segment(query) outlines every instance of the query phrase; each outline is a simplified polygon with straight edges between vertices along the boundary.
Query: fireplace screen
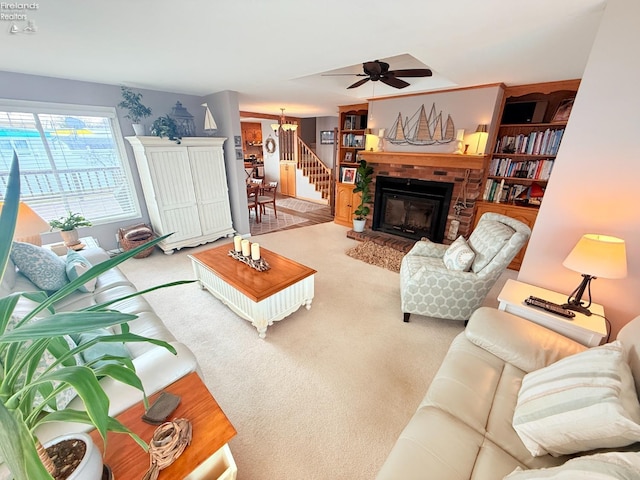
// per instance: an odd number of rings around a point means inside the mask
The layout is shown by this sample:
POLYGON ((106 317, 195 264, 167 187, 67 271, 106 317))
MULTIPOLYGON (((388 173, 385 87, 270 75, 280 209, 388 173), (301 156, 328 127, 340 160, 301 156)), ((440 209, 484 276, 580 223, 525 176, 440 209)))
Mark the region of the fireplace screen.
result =
POLYGON ((376 180, 376 186, 373 221, 373 229, 418 240, 422 237, 426 237, 433 241, 441 242, 444 237, 444 229, 448 213, 453 185, 449 183, 378 176, 376 180))

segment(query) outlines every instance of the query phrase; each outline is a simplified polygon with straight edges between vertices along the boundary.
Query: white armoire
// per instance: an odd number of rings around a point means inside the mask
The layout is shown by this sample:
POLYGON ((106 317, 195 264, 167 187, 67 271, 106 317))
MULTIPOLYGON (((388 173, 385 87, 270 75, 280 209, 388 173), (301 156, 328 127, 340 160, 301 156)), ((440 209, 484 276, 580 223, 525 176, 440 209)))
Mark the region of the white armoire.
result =
POLYGON ((180 145, 170 140, 153 136, 126 137, 133 148, 147 208, 153 229, 159 235, 174 233, 158 245, 167 254, 171 254, 174 250, 204 244, 234 233, 231 216, 223 149, 225 138, 191 137, 182 139, 180 145))

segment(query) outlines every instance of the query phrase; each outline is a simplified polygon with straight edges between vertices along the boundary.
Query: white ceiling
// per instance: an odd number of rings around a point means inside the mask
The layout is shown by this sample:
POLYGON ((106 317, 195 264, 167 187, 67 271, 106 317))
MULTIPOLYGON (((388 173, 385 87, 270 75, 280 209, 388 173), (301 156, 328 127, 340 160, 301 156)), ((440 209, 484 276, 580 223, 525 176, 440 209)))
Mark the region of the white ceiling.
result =
MULTIPOLYGON (((607 0, 385 0, 354 1, 344 0, 108 0, 66 0, 62 2, 44 0, 37 10, 5 13, 24 13, 37 27, 36 33, 9 34, 10 21, 2 22, 0 70, 204 96, 224 90, 238 91, 241 110, 278 115, 282 106, 286 115, 308 117, 336 115, 338 105, 360 102, 378 96, 503 82, 512 85, 581 77, 607 0), (412 85, 400 91, 378 82, 368 82, 357 89, 345 89, 360 77, 321 75, 325 73, 362 73, 362 61, 385 60, 394 68, 432 68, 434 77, 407 79, 412 85)), ((27 21, 16 21, 21 30, 27 21)))

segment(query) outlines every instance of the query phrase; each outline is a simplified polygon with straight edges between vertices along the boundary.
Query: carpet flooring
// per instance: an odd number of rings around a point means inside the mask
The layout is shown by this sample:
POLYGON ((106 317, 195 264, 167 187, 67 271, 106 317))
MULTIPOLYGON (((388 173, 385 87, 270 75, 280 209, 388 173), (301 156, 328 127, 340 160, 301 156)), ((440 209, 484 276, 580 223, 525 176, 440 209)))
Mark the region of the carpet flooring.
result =
MULTIPOLYGON (((349 257, 343 252, 357 242, 346 237, 347 228, 330 222, 262 235, 259 244, 315 269, 315 296, 310 311, 302 308, 268 328, 266 339, 261 340, 253 325, 233 313, 218 300, 193 283, 150 293, 145 296, 173 334, 195 352, 205 383, 238 431, 229 444, 238 467, 238 480, 322 480, 331 479, 370 480, 374 478, 400 433, 422 399, 453 338, 464 330, 462 323, 412 315, 411 322, 403 323, 400 307, 398 274, 349 257)), ((181 250, 169 256, 157 250, 147 258, 128 260, 120 267, 139 289, 173 280, 194 278, 188 254, 231 241, 224 239, 212 244, 181 250)), ((497 307, 496 297, 507 278, 515 276, 513 272, 502 277, 490 293, 484 304, 497 307)))
POLYGON ((302 200, 295 198, 287 197, 285 198, 277 199, 276 203, 278 207, 282 207, 304 213, 321 209, 326 208, 326 204, 320 204, 302 200))
POLYGON ((254 215, 250 215, 250 231, 252 236, 258 235, 262 235, 269 232, 279 230, 308 221, 305 218, 278 211, 276 219, 273 209, 267 207, 265 213, 261 215, 261 223, 257 222, 254 215))

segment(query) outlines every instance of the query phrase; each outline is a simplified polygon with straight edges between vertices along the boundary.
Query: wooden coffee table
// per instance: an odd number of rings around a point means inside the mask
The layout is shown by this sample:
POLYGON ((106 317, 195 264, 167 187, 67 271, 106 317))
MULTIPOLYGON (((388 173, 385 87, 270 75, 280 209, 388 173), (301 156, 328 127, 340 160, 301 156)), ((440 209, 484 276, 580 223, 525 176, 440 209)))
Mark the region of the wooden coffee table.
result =
POLYGON ((260 338, 265 338, 267 327, 291 314, 303 306, 310 309, 314 293, 314 280, 315 270, 261 247, 261 255, 271 267, 268 271, 260 272, 228 255, 229 250, 233 248, 233 244, 226 244, 190 256, 196 277, 202 288, 207 290, 224 303, 239 316, 251 322, 258 330, 260 338))
MULTIPOLYGON (((179 479, 192 480, 214 478, 233 480, 236 476, 237 469, 227 443, 237 432, 197 374, 193 372, 170 385, 163 390, 181 396, 181 402, 169 419, 186 418, 191 422, 193 435, 191 443, 174 463, 160 472, 159 479, 179 479)), ((127 435, 108 432, 107 452, 103 462, 110 466, 115 480, 140 480, 148 469, 151 457, 127 435)), ((148 443, 157 427, 143 422, 140 417, 145 413, 144 404, 141 402, 115 417, 122 423, 148 443)), ((102 449, 103 443, 97 431, 93 430, 90 434, 95 443, 102 449)), ((158 393, 149 397, 150 403, 160 394, 158 393)))

